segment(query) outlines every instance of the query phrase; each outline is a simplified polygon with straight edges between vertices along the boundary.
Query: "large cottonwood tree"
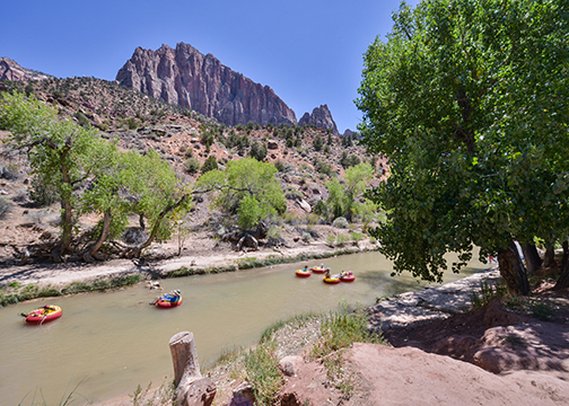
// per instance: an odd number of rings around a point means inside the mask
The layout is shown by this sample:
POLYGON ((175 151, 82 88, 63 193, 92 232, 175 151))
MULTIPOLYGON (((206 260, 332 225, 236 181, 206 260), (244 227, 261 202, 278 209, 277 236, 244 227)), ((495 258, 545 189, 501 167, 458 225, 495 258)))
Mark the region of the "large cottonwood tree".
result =
POLYGON ((388 222, 377 230, 383 252, 394 261, 396 271, 409 270, 416 276, 438 281, 448 265, 443 255, 450 251, 458 252, 460 260, 451 266, 457 271, 470 257, 474 245, 481 247, 481 256, 498 253, 501 272, 511 292, 522 295, 529 292, 527 272, 516 251, 514 240, 530 246, 536 236, 549 244, 568 239, 567 207, 569 197, 568 62, 569 2, 561 0, 430 0, 421 2, 414 10, 404 4, 394 16, 394 27, 385 42, 378 38, 367 50, 358 104, 365 116, 361 129, 365 143, 373 151, 388 156, 392 176, 372 194, 388 215, 388 222))

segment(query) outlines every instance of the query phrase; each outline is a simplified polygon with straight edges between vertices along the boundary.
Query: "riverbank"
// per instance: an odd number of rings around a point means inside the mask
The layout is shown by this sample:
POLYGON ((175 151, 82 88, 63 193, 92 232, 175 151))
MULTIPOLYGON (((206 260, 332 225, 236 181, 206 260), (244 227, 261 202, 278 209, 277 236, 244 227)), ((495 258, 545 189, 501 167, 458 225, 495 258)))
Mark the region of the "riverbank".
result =
POLYGON ((11 304, 40 297, 52 297, 91 291, 100 291, 132 285, 147 279, 169 278, 211 273, 227 272, 286 263, 327 258, 374 250, 378 246, 368 240, 364 240, 341 247, 331 247, 322 241, 296 247, 275 249, 263 249, 246 253, 227 250, 208 251, 161 260, 148 261, 138 260, 113 260, 102 263, 36 264, 8 266, 0 269, 0 306, 11 304))
POLYGON ((310 404, 360 405, 395 404, 480 404, 561 405, 569 402, 569 292, 543 292, 531 298, 513 300, 500 297, 500 278, 497 270, 491 270, 437 287, 402 294, 380 301, 368 310, 369 330, 382 334, 369 336, 361 333, 340 344, 338 337, 346 337, 358 330, 343 315, 301 316, 267 329, 255 350, 234 354, 207 374, 219 385, 215 404, 225 405, 243 397, 268 396, 256 388, 259 383, 249 381, 261 378, 262 387, 266 390, 267 371, 277 368, 278 374, 270 378, 276 404, 291 406, 310 404), (269 350, 270 356, 259 375, 248 371, 247 356, 269 350), (545 306, 550 306, 552 312, 545 317, 545 306), (377 339, 384 340, 381 344, 373 344, 377 339), (333 329, 341 329, 335 335, 333 329), (325 346, 329 351, 320 351, 325 346))

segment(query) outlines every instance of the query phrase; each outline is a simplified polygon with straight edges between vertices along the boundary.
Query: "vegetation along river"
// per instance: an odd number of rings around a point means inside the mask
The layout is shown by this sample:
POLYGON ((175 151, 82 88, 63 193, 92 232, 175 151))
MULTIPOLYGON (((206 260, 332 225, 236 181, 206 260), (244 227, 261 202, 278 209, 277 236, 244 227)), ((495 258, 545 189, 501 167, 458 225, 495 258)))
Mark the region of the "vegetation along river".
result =
MULTIPOLYGON (((229 273, 195 276, 161 281, 164 290, 181 289, 185 303, 179 308, 160 310, 148 304, 157 294, 141 285, 118 291, 39 300, 0 309, 0 404, 7 405, 57 404, 79 384, 74 396, 82 404, 88 401, 98 401, 134 391, 138 384, 144 387, 151 381, 156 387, 173 375, 168 344, 169 338, 177 332, 187 329, 195 333, 202 368, 212 364, 221 353, 235 348, 254 344, 264 329, 273 323, 305 312, 324 312, 335 309, 341 303, 370 305, 379 297, 420 288, 419 284, 407 274, 391 278, 392 264, 379 254, 372 252, 322 260, 335 271, 351 268, 358 278, 353 284, 324 285, 319 274, 306 279, 295 278, 293 270, 305 264, 291 264, 229 273), (28 326, 19 315, 47 302, 57 304, 63 307, 63 318, 41 326, 28 326)), ((474 260, 462 275, 446 274, 446 282, 485 267, 474 260)))

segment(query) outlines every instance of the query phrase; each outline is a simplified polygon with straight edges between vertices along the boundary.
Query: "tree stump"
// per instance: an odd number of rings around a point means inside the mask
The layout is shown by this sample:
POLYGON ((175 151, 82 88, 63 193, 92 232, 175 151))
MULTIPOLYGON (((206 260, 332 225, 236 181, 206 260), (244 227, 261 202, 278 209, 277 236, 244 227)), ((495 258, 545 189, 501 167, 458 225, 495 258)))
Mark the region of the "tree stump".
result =
POLYGON ((215 384, 208 378, 202 377, 199 366, 196 348, 193 333, 186 331, 178 333, 171 338, 169 343, 174 367, 174 383, 176 387, 175 395, 176 399, 176 405, 185 406, 211 405, 216 392, 215 384))

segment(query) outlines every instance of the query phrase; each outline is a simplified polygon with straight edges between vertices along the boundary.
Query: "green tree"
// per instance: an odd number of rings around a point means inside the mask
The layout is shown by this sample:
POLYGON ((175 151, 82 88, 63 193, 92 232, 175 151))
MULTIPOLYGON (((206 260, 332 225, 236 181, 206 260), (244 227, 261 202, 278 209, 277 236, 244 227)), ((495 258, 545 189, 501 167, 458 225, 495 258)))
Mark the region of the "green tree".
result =
POLYGON ((313 145, 314 149, 318 152, 322 150, 324 143, 324 142, 323 138, 319 135, 318 135, 314 138, 313 145))
POLYGON ((286 209, 286 201, 280 183, 276 177, 277 170, 273 164, 260 162, 252 158, 229 161, 225 170, 213 170, 202 175, 197 182, 196 191, 211 191, 215 193, 215 205, 232 217, 234 221, 244 229, 254 229, 260 221, 273 215, 282 214, 286 209))
POLYGON ((363 196, 373 177, 374 173, 373 169, 369 163, 362 163, 346 169, 344 183, 343 185, 337 178, 325 183, 329 194, 325 204, 326 210, 325 216, 331 221, 338 217, 344 217, 350 221, 357 217, 364 222, 369 223, 373 216, 373 211, 376 207, 363 196))
POLYGON ((253 142, 252 146, 251 144, 250 156, 255 159, 259 161, 264 161, 266 157, 267 153, 267 149, 265 145, 263 143, 259 142, 253 142))
POLYGON ((207 152, 208 151, 209 152, 212 145, 213 145, 217 131, 216 127, 212 125, 202 124, 200 127, 200 139, 201 143, 205 146, 207 152))
POLYGON ((567 40, 569 4, 561 0, 433 0, 421 2, 414 10, 404 4, 394 16, 394 26, 385 43, 378 38, 367 50, 358 106, 364 113, 362 129, 364 142, 372 152, 382 153, 389 159, 391 176, 373 194, 374 199, 387 213, 387 221, 377 232, 382 252, 394 262, 396 272, 407 270, 426 280, 440 280, 448 266, 444 256, 449 251, 459 252, 459 260, 451 266, 457 272, 470 258, 474 245, 481 247, 481 256, 498 253, 501 274, 513 294, 528 294, 529 288, 526 270, 517 253, 514 240, 529 244, 537 235, 550 243, 566 238, 569 232, 566 216, 568 199, 569 141, 567 135, 568 65, 567 40))
POLYGON ((174 218, 180 218, 191 209, 192 194, 188 186, 181 184, 169 163, 161 158, 157 152, 151 150, 145 156, 130 151, 128 158, 129 163, 125 170, 124 176, 128 199, 132 201, 132 211, 139 214, 140 218, 148 221, 150 230, 147 238, 143 243, 127 252, 128 256, 139 257, 143 250, 150 246, 154 241, 170 238, 174 226, 172 222, 174 218))
POLYGON ((218 164, 216 159, 214 155, 210 155, 205 161, 201 169, 202 174, 207 172, 210 171, 218 169, 218 164))
POLYGON ((0 102, 0 127, 12 131, 8 142, 16 148, 27 150, 33 177, 47 190, 52 190, 57 196, 61 206, 61 236, 59 252, 55 253, 56 257, 67 254, 71 251, 72 235, 77 205, 78 188, 83 180, 101 164, 97 150, 101 144, 92 128, 84 128, 68 120, 59 119, 55 109, 44 104, 34 97, 16 93, 3 93, 0 102))

